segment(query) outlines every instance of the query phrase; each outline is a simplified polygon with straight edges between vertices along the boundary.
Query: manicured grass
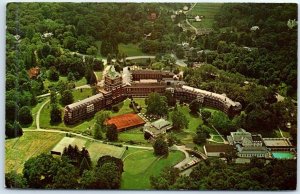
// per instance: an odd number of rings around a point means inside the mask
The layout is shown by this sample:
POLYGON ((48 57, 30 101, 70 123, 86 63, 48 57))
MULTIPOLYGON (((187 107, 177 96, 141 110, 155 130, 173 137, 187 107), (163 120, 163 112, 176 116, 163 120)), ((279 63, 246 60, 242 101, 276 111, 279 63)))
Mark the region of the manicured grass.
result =
POLYGON ((59 80, 56 82, 57 81, 52 81, 48 80, 48 77, 44 82, 44 87, 47 91, 49 88, 49 86, 54 85, 58 83, 58 81, 67 81, 67 77, 65 76, 59 76, 59 80))
POLYGON ((124 162, 124 171, 122 175, 122 180, 121 189, 150 189, 150 181, 149 179, 151 175, 157 176, 165 167, 169 167, 173 166, 184 159, 184 154, 178 151, 174 151, 170 152, 167 158, 161 158, 154 156, 153 151, 144 150, 138 149, 130 150, 134 148, 129 148, 129 154, 126 154, 124 162))
POLYGON ((214 20, 214 16, 217 14, 220 9, 220 8, 222 5, 222 3, 197 3, 195 7, 189 12, 188 13, 189 16, 193 16, 194 17, 198 15, 200 16, 204 16, 204 17, 201 22, 194 22, 191 24, 197 28, 212 28, 214 20))
MULTIPOLYGON (((203 123, 202 118, 201 120, 200 116, 195 116, 190 114, 190 110, 188 106, 184 105, 183 106, 179 105, 176 107, 182 112, 183 112, 189 122, 188 127, 189 128, 183 130, 188 132, 195 133, 196 133, 197 129, 198 126, 203 123)), ((173 113, 169 112, 169 117, 171 120, 171 114, 173 113)))
POLYGON ((87 81, 85 77, 81 78, 81 79, 76 81, 75 84, 76 87, 83 86, 81 85, 86 85, 87 83, 87 81))
POLYGON ((89 141, 86 146, 87 150, 88 150, 91 157, 91 159, 94 164, 95 165, 100 157, 104 156, 105 155, 110 155, 114 157, 121 158, 126 148, 124 147, 120 147, 112 145, 105 144, 98 142, 91 142, 89 141))
MULTIPOLYGON (((130 99, 127 98, 127 99, 122 102, 116 105, 119 107, 119 111, 117 112, 112 112, 111 116, 115 116, 125 114, 134 112, 134 110, 133 109, 129 107, 130 103, 130 99)), ((145 99, 143 98, 134 98, 134 101, 139 104, 138 105, 142 107, 142 111, 140 112, 145 112, 146 110, 145 99)))
POLYGON ((72 91, 74 99, 74 102, 76 102, 92 96, 92 89, 90 88, 81 88, 83 89, 74 90, 72 91))
POLYGON ((139 45, 135 44, 129 43, 131 44, 119 44, 118 47, 120 53, 123 53, 127 55, 128 56, 140 56, 145 55, 138 46, 139 45))
MULTIPOLYGON (((65 131, 69 131, 82 133, 83 132, 88 134, 92 134, 92 128, 95 122, 95 121, 94 117, 92 117, 76 124, 72 125, 65 125, 64 122, 58 123, 60 124, 51 125, 50 122, 50 112, 51 108, 49 103, 47 103, 41 111, 40 118, 40 127, 42 128, 49 129, 47 128, 54 129, 59 129, 65 131)), ((63 114, 63 107, 62 107, 59 105, 62 110, 62 112, 63 114)), ((62 119, 64 115, 62 114, 62 119)))
POLYGON ((213 136, 213 140, 219 142, 223 142, 223 140, 220 136, 216 135, 218 136, 213 136))
POLYGON ((35 106, 31 108, 32 115, 33 119, 32 125, 27 128, 31 128, 35 129, 36 127, 36 115, 38 111, 42 105, 48 98, 47 99, 43 98, 44 99, 39 99, 39 103, 35 106))
POLYGON ((103 72, 101 71, 94 71, 98 78, 98 81, 102 80, 103 72))
POLYGON ((128 143, 129 141, 141 145, 150 145, 150 143, 146 140, 144 138, 143 127, 141 126, 136 128, 127 130, 119 133, 118 138, 120 142, 124 142, 128 143))
POLYGON ((130 101, 131 100, 127 99, 125 100, 122 102, 121 102, 118 104, 116 105, 119 107, 119 111, 117 112, 112 112, 111 116, 115 116, 125 114, 134 112, 132 108, 129 107, 130 101))
POLYGON ((36 156, 42 153, 49 153, 50 151, 65 135, 57 133, 39 132, 24 132, 23 136, 17 138, 5 140, 5 172, 8 172, 12 170, 15 170, 21 174, 25 161, 32 157, 36 156))
MULTIPOLYGON (((57 82, 48 80, 47 78, 44 82, 44 87, 48 92, 49 86, 54 85, 58 83, 58 80, 57 82)), ((84 77, 79 80, 76 80, 75 85, 76 87, 84 85, 88 84, 87 83, 86 78, 84 77)), ((67 81, 67 77, 65 76, 59 76, 59 81, 67 81)))

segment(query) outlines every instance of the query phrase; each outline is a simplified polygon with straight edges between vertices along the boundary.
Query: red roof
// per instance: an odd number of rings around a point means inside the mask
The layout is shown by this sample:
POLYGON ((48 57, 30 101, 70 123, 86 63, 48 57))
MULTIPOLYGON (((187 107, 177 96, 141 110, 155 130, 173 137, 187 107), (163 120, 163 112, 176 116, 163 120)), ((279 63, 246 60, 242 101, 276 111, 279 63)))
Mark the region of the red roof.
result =
POLYGON ((28 70, 28 74, 30 78, 30 79, 37 76, 40 72, 40 68, 38 67, 32 67, 32 68, 28 70))
POLYGON ((144 124, 145 124, 145 122, 141 117, 136 114, 132 113, 128 113, 130 114, 125 114, 116 116, 109 119, 106 123, 107 125, 111 125, 114 124, 119 132, 124 130, 124 129, 133 127, 138 126, 144 124))

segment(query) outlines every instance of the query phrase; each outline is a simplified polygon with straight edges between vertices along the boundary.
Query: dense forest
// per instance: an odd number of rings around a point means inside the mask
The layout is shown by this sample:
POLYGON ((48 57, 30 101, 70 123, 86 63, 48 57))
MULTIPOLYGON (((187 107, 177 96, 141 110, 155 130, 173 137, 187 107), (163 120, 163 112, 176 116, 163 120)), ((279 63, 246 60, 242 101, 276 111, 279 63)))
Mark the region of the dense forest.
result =
MULTIPOLYGON (((210 57, 206 57, 208 62, 221 69, 233 72, 238 72, 248 77, 252 77, 258 79, 260 84, 267 85, 273 85, 284 87, 286 88, 282 95, 296 96, 297 86, 297 26, 287 26, 289 20, 297 19, 297 8, 296 4, 253 4, 241 3, 239 4, 224 4, 218 13, 215 17, 215 31, 209 35, 199 37, 195 43, 195 46, 199 46, 203 49, 208 49, 216 52, 209 53, 210 57)), ((204 60, 203 57, 199 57, 199 60, 204 60)))
POLYGON ((179 175, 178 169, 170 168, 165 169, 160 175, 151 177, 150 181, 153 188, 161 190, 211 190, 294 190, 296 187, 296 176, 297 172, 296 167, 297 167, 296 162, 291 160, 285 161, 274 160, 267 164, 262 159, 252 158, 250 164, 227 164, 223 161, 216 158, 211 158, 201 162, 194 168, 189 176, 179 175))
MULTIPOLYGON (((59 116, 50 119, 56 122, 62 122, 62 113, 57 105, 56 92, 63 96, 72 96, 71 89, 75 87, 75 82, 83 78, 91 85, 97 82, 92 71, 102 71, 104 67, 103 58, 109 63, 114 59, 125 61, 126 55, 118 50, 120 44, 136 44, 143 53, 157 56, 156 61, 160 63, 157 69, 168 66, 175 67, 175 60, 171 54, 185 61, 189 65, 181 69, 184 73, 183 80, 190 86, 226 95, 233 100, 241 103, 243 107, 242 113, 232 118, 221 112, 215 114, 213 119, 208 119, 207 124, 213 124, 224 135, 241 128, 251 132, 271 134, 275 129, 288 130, 295 144, 297 139, 297 110, 295 101, 297 97, 297 26, 291 21, 298 18, 297 4, 273 4, 235 3, 223 4, 214 19, 213 32, 203 35, 197 35, 189 29, 178 26, 178 23, 186 20, 185 14, 178 14, 172 21, 171 16, 185 5, 191 6, 191 4, 149 3, 9 3, 7 7, 6 40, 6 120, 5 132, 7 139, 23 135, 22 128, 30 126, 34 119, 30 111, 38 102, 37 96, 50 92, 50 104, 59 116), (27 72, 34 67, 40 67, 40 74, 32 79, 27 72), (186 54, 182 46, 182 42, 187 42, 192 47, 186 54), (45 80, 55 83, 50 89, 44 87, 45 80), (277 94, 282 95, 283 101, 277 101, 277 94), (58 81, 61 76, 67 77, 67 81, 58 81), (201 67, 192 67, 197 62, 201 67)), ((218 160, 211 159, 202 162, 194 168, 190 176, 180 176, 178 170, 166 169, 159 175, 150 179, 152 188, 157 189, 244 190, 248 189, 261 190, 296 189, 296 168, 295 161, 281 161, 275 160, 265 165, 254 157, 249 164, 231 164, 218 160)), ((6 174, 6 186, 12 188, 45 188, 49 189, 60 188, 85 189, 119 189, 124 166, 121 160, 109 157, 100 158, 97 164, 92 165, 88 152, 69 147, 65 149, 62 159, 43 154, 25 161, 23 174, 10 173, 6 174)), ((74 102, 67 99, 61 99, 63 105, 74 102)), ((177 66, 173 71, 180 72, 177 66)), ((119 71, 122 65, 115 67, 119 71)), ((148 67, 152 65, 149 58, 148 67)))

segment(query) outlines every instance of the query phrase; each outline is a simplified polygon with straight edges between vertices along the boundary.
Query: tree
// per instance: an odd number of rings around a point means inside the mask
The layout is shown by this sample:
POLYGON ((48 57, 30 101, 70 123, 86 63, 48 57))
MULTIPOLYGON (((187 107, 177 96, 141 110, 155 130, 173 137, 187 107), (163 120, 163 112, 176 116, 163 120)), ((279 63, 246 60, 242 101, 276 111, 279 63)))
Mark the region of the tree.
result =
POLYGON ((180 111, 177 106, 176 106, 171 116, 172 124, 173 122, 173 127, 175 130, 179 130, 183 128, 187 128, 188 127, 188 123, 189 123, 186 117, 183 112, 180 111))
POLYGON ((196 144, 200 145, 205 143, 206 141, 207 136, 205 132, 199 131, 197 131, 196 136, 193 137, 193 142, 196 144))
POLYGON ((197 100, 193 100, 189 105, 190 110, 193 115, 198 115, 199 110, 201 105, 199 101, 197 100))
POLYGON ((231 121, 226 114, 220 111, 217 111, 213 113, 212 116, 209 121, 210 121, 211 124, 218 129, 221 133, 225 134, 229 134, 231 130, 232 132, 234 129, 231 121))
POLYGON ((89 55, 96 55, 97 53, 97 48, 94 46, 90 46, 92 47, 87 48, 86 53, 89 55))
POLYGON ((166 115, 168 111, 167 100, 165 96, 161 96, 157 93, 154 92, 149 94, 147 100, 146 98, 147 110, 146 114, 152 114, 160 116, 162 116, 166 115))
POLYGON ((59 168, 60 160, 56 158, 55 158, 51 155, 46 154, 42 154, 35 157, 33 157, 26 161, 24 165, 23 173, 24 177, 27 181, 29 186, 29 188, 36 188, 41 189, 46 188, 52 184, 54 176, 57 172, 59 168))
POLYGON ((27 125, 31 124, 33 122, 33 118, 31 112, 31 111, 28 106, 23 106, 19 111, 19 120, 20 124, 27 125))
POLYGON ((158 138, 155 142, 153 146, 154 150, 154 154, 160 156, 164 155, 168 155, 169 150, 168 149, 168 145, 162 138, 158 138))
POLYGON ((117 166, 120 173, 122 173, 124 171, 123 167, 124 165, 122 160, 118 158, 114 158, 116 157, 105 155, 107 156, 103 156, 98 159, 97 164, 96 166, 99 167, 103 166, 106 163, 113 163, 117 166))
POLYGON ((67 105, 72 103, 74 102, 74 98, 71 90, 67 90, 63 91, 61 99, 61 101, 63 105, 67 105))
POLYGON ((52 66, 52 68, 51 66, 48 72, 48 79, 51 81, 58 81, 59 79, 59 75, 55 67, 52 66))
POLYGON ((180 46, 181 47, 177 47, 176 51, 176 55, 179 59, 183 59, 185 55, 184 49, 180 46))
POLYGON ((18 121, 14 121, 13 124, 12 124, 8 122, 6 122, 5 130, 5 134, 7 138, 13 138, 18 137, 23 135, 23 131, 21 126, 18 121))
POLYGON ((54 104, 57 103, 57 95, 55 91, 53 90, 51 90, 50 93, 50 104, 54 104))
POLYGON ((15 101, 8 100, 10 101, 6 101, 5 111, 5 115, 6 121, 8 121, 12 122, 16 120, 18 115, 19 109, 19 107, 15 101))
POLYGON ((118 134, 117 127, 115 125, 111 125, 107 128, 106 137, 109 141, 117 141, 118 139, 118 134))
POLYGON ((103 129, 104 129, 106 125, 105 126, 105 121, 109 118, 111 113, 109 112, 111 111, 106 111, 102 110, 98 112, 95 114, 96 125, 97 124, 103 129))
POLYGON ((150 183, 152 188, 160 190, 166 190, 170 189, 170 188, 176 181, 179 177, 179 169, 171 167, 168 167, 164 169, 163 170, 158 176, 151 176, 150 179, 150 183))
POLYGON ((203 123, 208 123, 208 119, 209 120, 211 116, 211 112, 207 110, 203 109, 205 110, 201 110, 201 114, 202 120, 205 122, 203 123))
POLYGON ((77 146, 76 144, 74 147, 72 145, 68 145, 70 146, 64 148, 62 155, 62 160, 67 162, 73 165, 79 170, 80 174, 81 175, 85 170, 89 170, 92 168, 92 164, 90 156, 88 151, 86 148, 82 148, 81 152, 77 146))
POLYGON ((56 173, 53 178, 53 183, 47 188, 56 189, 75 189, 79 188, 78 180, 79 174, 77 169, 72 165, 64 161, 63 160, 60 164, 58 169, 56 173))
POLYGON ((60 109, 57 104, 52 104, 51 107, 50 118, 50 122, 53 123, 60 123, 62 120, 62 113, 60 109))
POLYGON ((170 91, 166 91, 165 93, 166 99, 167 97, 167 102, 168 106, 175 106, 176 104, 176 100, 172 93, 170 91))
POLYGON ((16 171, 12 171, 8 173, 5 173, 5 185, 7 188, 22 189, 27 188, 27 182, 25 178, 22 178, 24 177, 20 174, 16 174, 18 173, 16 171))
MULTIPOLYGON (((93 62, 93 70, 98 71, 103 71, 104 67, 103 61, 100 59, 95 58, 93 62)), ((101 79, 100 77, 99 79, 101 79)))
POLYGON ((103 138, 102 136, 101 127, 99 124, 95 123, 94 128, 93 126, 93 130, 94 134, 93 135, 95 139, 99 139, 99 140, 103 138))
POLYGON ((115 164, 111 162, 108 162, 100 166, 95 166, 94 170, 86 171, 84 172, 81 180, 82 186, 85 189, 119 189, 121 185, 121 178, 122 172, 121 174, 118 168, 115 164))

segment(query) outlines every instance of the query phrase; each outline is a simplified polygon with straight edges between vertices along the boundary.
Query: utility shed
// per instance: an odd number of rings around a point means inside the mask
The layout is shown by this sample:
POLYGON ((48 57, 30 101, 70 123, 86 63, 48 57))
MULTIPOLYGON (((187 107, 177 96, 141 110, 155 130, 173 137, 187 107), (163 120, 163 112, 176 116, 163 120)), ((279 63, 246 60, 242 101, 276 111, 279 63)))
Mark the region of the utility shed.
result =
POLYGON ((75 146, 76 144, 80 151, 83 148, 86 142, 86 140, 84 140, 76 138, 65 137, 51 150, 51 154, 60 155, 62 155, 64 148, 69 146, 70 145, 75 146))

